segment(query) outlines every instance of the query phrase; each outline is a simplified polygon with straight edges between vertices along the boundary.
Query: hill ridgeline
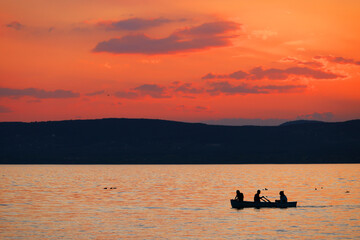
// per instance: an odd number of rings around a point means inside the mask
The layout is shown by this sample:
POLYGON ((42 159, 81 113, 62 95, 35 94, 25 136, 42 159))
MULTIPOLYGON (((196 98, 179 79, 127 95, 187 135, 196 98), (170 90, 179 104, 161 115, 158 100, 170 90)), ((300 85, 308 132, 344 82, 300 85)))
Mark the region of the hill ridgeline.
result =
POLYGON ((224 126, 146 119, 101 119, 97 120, 76 120, 24 123, 20 122, 0 122, 0 164, 7 164, 246 164, 291 163, 360 163, 360 120, 333 123, 305 121, 288 123, 272 127, 250 126, 224 126))

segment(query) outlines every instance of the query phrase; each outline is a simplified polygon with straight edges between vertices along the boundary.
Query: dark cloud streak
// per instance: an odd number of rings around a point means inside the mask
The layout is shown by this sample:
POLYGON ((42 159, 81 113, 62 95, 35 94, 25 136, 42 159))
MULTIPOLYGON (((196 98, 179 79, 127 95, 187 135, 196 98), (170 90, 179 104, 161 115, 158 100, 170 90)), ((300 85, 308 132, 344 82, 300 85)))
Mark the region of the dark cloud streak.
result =
POLYGON ((121 91, 115 92, 115 96, 119 98, 131 99, 135 99, 142 98, 142 97, 149 96, 153 98, 171 98, 171 96, 166 94, 166 88, 162 86, 160 86, 156 84, 144 84, 142 85, 132 89, 129 91, 121 91))
POLYGON ((316 56, 313 58, 318 59, 326 59, 327 61, 339 64, 345 64, 360 65, 360 61, 358 61, 354 59, 341 57, 329 56, 316 56))
POLYGON ((267 93, 269 92, 259 89, 255 88, 243 83, 239 85, 233 85, 228 82, 224 81, 220 82, 212 82, 208 83, 210 87, 211 88, 206 91, 212 95, 227 94, 225 95, 244 94, 254 94, 267 93))
POLYGON ((167 96, 165 92, 166 88, 158 85, 156 84, 145 84, 135 88, 133 89, 138 92, 141 96, 145 96, 148 95, 154 98, 168 98, 172 97, 168 95, 167 96))
POLYGON ((308 87, 305 85, 274 85, 254 86, 243 83, 238 85, 234 85, 226 81, 221 81, 223 82, 209 82, 210 89, 207 90, 208 93, 212 95, 217 95, 221 94, 230 95, 242 94, 240 95, 251 94, 267 94, 271 93, 276 92, 282 93, 292 91, 302 91, 306 89, 308 87))
POLYGON ((6 25, 6 27, 15 29, 16 30, 20 30, 24 28, 24 24, 23 26, 20 22, 16 21, 14 21, 6 25))
POLYGON ((285 80, 292 76, 303 77, 315 79, 333 79, 340 78, 344 77, 344 76, 330 72, 325 71, 317 69, 314 69, 306 67, 293 67, 284 69, 280 69, 274 68, 264 69, 261 67, 257 67, 252 69, 247 73, 243 71, 238 71, 233 73, 227 74, 222 74, 218 75, 216 74, 210 73, 202 77, 202 79, 226 79, 249 80, 261 80, 265 79, 274 80, 285 80))
POLYGON ((182 84, 181 84, 175 87, 174 91, 176 92, 180 92, 188 94, 193 94, 202 93, 203 91, 203 89, 197 88, 192 87, 192 84, 190 83, 184 83, 182 84))
POLYGON ((218 22, 204 23, 204 24, 194 27, 184 29, 178 32, 178 33, 195 36, 212 36, 222 34, 226 32, 233 31, 235 31, 239 29, 241 25, 237 23, 228 21, 220 21, 218 22))
POLYGON ((78 97, 81 95, 79 93, 75 93, 71 91, 65 90, 60 90, 62 89, 52 91, 48 91, 41 89, 31 88, 21 89, 1 88, 0 89, 0 97, 11 97, 16 98, 28 96, 41 99, 58 98, 73 98, 78 97))
POLYGON ((179 52, 201 50, 210 48, 227 46, 231 44, 230 39, 234 37, 226 34, 227 33, 236 30, 240 25, 233 22, 217 22, 213 23, 206 23, 199 26, 185 29, 176 32, 165 38, 151 38, 143 34, 126 35, 120 38, 113 38, 109 40, 98 43, 93 50, 93 52, 106 52, 116 54, 173 54, 179 52))
POLYGON ((105 91, 103 90, 99 91, 97 91, 85 94, 87 96, 92 96, 101 95, 105 93, 105 91))
POLYGON ((138 18, 130 18, 132 19, 128 19, 117 21, 106 21, 98 23, 99 26, 104 26, 106 30, 115 31, 123 31, 125 30, 130 31, 145 30, 150 28, 155 27, 168 23, 175 21, 173 20, 172 20, 164 18, 146 19, 138 18))

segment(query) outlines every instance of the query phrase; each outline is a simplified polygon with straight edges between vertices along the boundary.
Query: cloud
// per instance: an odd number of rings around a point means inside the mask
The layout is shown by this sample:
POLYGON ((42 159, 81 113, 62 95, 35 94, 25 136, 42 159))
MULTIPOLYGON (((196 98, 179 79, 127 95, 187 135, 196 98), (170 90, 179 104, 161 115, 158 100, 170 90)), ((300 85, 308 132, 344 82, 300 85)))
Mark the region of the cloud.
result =
POLYGON ((4 106, 1 106, 0 104, 0 113, 8 113, 12 112, 12 110, 4 106))
POLYGON ((266 85, 264 86, 255 86, 255 88, 260 89, 272 91, 283 93, 282 92, 298 91, 302 91, 306 89, 307 87, 307 85, 266 85))
POLYGON ((175 107, 175 110, 179 111, 190 112, 210 112, 210 108, 205 106, 191 106, 179 105, 175 107))
MULTIPOLYGON (((194 87, 192 83, 184 83, 176 81, 167 86, 162 86, 155 84, 144 84, 137 87, 128 89, 129 90, 115 92, 114 95, 119 98, 130 99, 139 99, 147 96, 153 98, 170 98, 173 96, 179 96, 183 98, 189 98, 193 99, 200 94, 208 94, 213 96, 222 94, 229 95, 263 94, 277 93, 301 92, 307 89, 307 85, 259 85, 252 85, 245 83, 237 84, 233 84, 227 81, 207 81, 206 83, 202 82, 200 86, 194 87)), ((200 111, 201 107, 196 110, 200 111)))
POLYGON ((339 64, 345 64, 360 65, 360 61, 355 60, 353 59, 340 57, 330 56, 316 56, 313 58, 318 59, 326 59, 327 61, 339 64))
POLYGON ((202 77, 202 79, 226 79, 260 80, 264 79, 275 80, 285 80, 292 76, 303 77, 315 79, 334 79, 344 77, 344 76, 329 72, 317 69, 313 69, 308 67, 293 67, 284 69, 280 69, 274 68, 264 69, 261 67, 257 67, 252 69, 247 73, 242 71, 238 71, 233 73, 227 74, 214 74, 210 73, 202 77))
POLYGON ((255 80, 259 79, 263 79, 266 78, 272 80, 281 80, 286 79, 290 76, 298 76, 316 79, 334 79, 339 77, 343 77, 343 76, 332 73, 306 67, 293 67, 282 70, 283 69, 278 69, 274 68, 266 69, 265 70, 260 67, 258 67, 253 69, 249 72, 252 74, 249 78, 255 80))
POLYGON ((152 97, 155 98, 167 98, 171 97, 167 95, 165 93, 165 87, 160 86, 156 84, 145 84, 138 87, 134 88, 134 90, 139 92, 139 94, 143 96, 147 95, 152 97))
POLYGON ((97 91, 85 94, 87 96, 92 96, 101 95, 105 93, 105 91, 103 90, 99 91, 97 91))
POLYGON ((202 77, 202 79, 213 79, 217 78, 219 79, 224 78, 228 78, 227 75, 216 75, 212 73, 208 73, 208 74, 202 77))
POLYGON ((333 113, 329 112, 319 113, 315 112, 311 114, 299 115, 297 118, 297 120, 312 120, 327 121, 331 121, 334 117, 333 113))
POLYGON ((280 62, 287 63, 295 63, 299 65, 312 67, 315 68, 320 68, 324 66, 324 64, 318 61, 309 61, 301 60, 295 57, 285 57, 280 60, 280 62))
POLYGON ((118 54, 171 54, 183 51, 195 50, 204 49, 212 47, 216 47, 225 46, 229 44, 228 40, 220 37, 204 39, 196 39, 184 40, 179 37, 175 35, 166 38, 160 39, 154 39, 150 38, 143 34, 139 35, 131 35, 127 36, 117 39, 111 39, 108 41, 101 42, 95 47, 94 52, 106 52, 118 54))
POLYGON ((212 95, 226 94, 227 95, 243 94, 241 95, 250 94, 267 94, 273 92, 279 92, 284 93, 282 92, 297 91, 302 91, 306 89, 308 87, 305 85, 274 85, 254 86, 243 83, 238 85, 234 85, 228 82, 224 81, 220 82, 209 82, 210 89, 206 91, 212 95))
POLYGON ((217 22, 205 23, 203 24, 195 27, 187 28, 184 29, 179 31, 178 33, 183 34, 197 36, 212 36, 226 33, 227 32, 235 31, 239 29, 241 25, 237 23, 228 21, 221 21, 217 22))
POLYGON ((56 98, 70 98, 79 97, 80 93, 75 93, 71 91, 65 90, 60 90, 62 89, 52 91, 48 91, 40 89, 33 88, 19 89, 4 88, 0 88, 0 97, 12 97, 17 98, 21 97, 28 96, 41 99, 56 98))
POLYGON ((250 75, 247 73, 242 71, 239 71, 229 74, 216 75, 211 73, 209 73, 206 75, 201 78, 203 79, 221 79, 230 78, 239 80, 240 79, 245 79, 250 75))
POLYGON ((193 51, 206 49, 216 47, 222 47, 231 45, 230 39, 236 36, 231 35, 227 35, 228 32, 232 32, 240 27, 240 24, 232 22, 216 22, 212 23, 206 23, 199 26, 185 29, 177 31, 169 36, 164 38, 152 38, 142 34, 127 35, 120 38, 115 38, 98 43, 92 52, 106 52, 116 54, 172 54, 185 51, 193 51))
POLYGON ((197 88, 192 87, 192 83, 184 83, 180 84, 178 83, 177 83, 175 88, 174 86, 174 91, 176 92, 180 92, 188 94, 193 94, 202 93, 203 91, 203 89, 197 88))
POLYGON ((125 30, 129 31, 133 31, 149 29, 150 28, 155 27, 168 23, 175 21, 173 20, 172 20, 164 18, 146 19, 138 18, 129 18, 131 19, 127 19, 118 21, 103 21, 98 23, 99 26, 104 26, 106 30, 119 31, 125 30))
POLYGON ((20 22, 16 21, 14 21, 6 25, 6 27, 15 29, 16 30, 20 30, 24 28, 24 24, 23 26, 20 22))
POLYGON ((234 72, 230 74, 229 73, 229 77, 235 79, 242 79, 246 77, 247 75, 247 73, 242 71, 236 71, 238 72, 234 72))
POLYGON ((196 106, 195 109, 196 112, 200 112, 209 111, 209 107, 200 106, 196 106))
POLYGON ((166 93, 166 88, 162 86, 160 86, 156 84, 145 84, 140 86, 139 86, 130 90, 131 91, 119 91, 114 94, 114 95, 119 98, 134 99, 149 96, 153 98, 168 98, 172 97, 168 95, 166 93))
POLYGON ((217 95, 221 93, 228 95, 241 94, 248 94, 253 93, 251 94, 267 93, 267 91, 262 90, 254 88, 247 84, 243 83, 239 85, 233 85, 228 82, 224 81, 220 82, 210 82, 209 84, 210 88, 206 91, 212 95, 217 95))

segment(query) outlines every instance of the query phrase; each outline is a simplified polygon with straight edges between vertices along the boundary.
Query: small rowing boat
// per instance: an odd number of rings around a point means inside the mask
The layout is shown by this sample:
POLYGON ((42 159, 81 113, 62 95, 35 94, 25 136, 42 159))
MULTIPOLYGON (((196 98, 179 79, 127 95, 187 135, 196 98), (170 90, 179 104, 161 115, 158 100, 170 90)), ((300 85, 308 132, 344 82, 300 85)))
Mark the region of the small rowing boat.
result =
POLYGON ((281 208, 296 207, 297 203, 298 202, 288 202, 284 203, 276 202, 257 202, 245 201, 241 202, 236 200, 230 199, 232 208, 281 208))

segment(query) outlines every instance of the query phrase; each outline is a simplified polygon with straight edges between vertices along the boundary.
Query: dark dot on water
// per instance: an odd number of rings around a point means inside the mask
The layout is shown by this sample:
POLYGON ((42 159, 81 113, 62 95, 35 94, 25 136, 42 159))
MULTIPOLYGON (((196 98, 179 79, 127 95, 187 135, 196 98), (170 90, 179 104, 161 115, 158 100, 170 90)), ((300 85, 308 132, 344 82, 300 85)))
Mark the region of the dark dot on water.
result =
POLYGON ((107 187, 103 188, 106 189, 107 189, 107 187))

